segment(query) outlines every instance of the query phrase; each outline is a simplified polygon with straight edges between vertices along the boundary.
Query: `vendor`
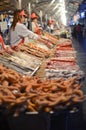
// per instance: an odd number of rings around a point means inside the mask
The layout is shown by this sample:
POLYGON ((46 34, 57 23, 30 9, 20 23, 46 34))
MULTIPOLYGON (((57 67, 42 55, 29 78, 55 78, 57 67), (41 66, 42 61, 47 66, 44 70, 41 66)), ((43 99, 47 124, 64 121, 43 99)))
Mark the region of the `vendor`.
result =
POLYGON ((2 36, 0 34, 0 52, 1 54, 5 52, 9 53, 10 54, 14 53, 13 52, 13 50, 9 47, 11 46, 5 45, 5 44, 2 36))
POLYGON ((48 33, 54 33, 52 32, 56 30, 55 23, 56 23, 55 20, 56 19, 52 19, 48 21, 48 23, 46 31, 50 32, 48 33))
POLYGON ((0 50, 4 50, 5 49, 5 45, 2 37, 0 34, 0 50))
POLYGON ((38 16, 34 13, 32 13, 31 15, 31 19, 32 23, 31 21, 32 27, 32 31, 37 34, 40 35, 42 34, 42 29, 43 31, 42 27, 38 24, 38 16))
POLYGON ((27 16, 24 11, 25 10, 16 10, 14 13, 13 23, 12 24, 10 30, 10 34, 9 32, 10 36, 10 44, 12 48, 12 49, 16 49, 17 48, 21 45, 27 42, 28 44, 29 42, 29 38, 39 40, 41 40, 41 39, 38 35, 27 29, 27 28, 23 23, 26 16, 27 18, 27 16), (28 37, 28 40, 25 39, 27 39, 28 37))

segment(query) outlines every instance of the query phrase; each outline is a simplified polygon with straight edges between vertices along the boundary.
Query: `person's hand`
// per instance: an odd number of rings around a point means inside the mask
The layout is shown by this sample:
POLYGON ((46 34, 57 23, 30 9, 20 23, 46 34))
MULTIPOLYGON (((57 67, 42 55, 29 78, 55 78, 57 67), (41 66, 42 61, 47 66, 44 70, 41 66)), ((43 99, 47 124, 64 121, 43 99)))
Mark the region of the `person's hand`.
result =
POLYGON ((4 49, 1 49, 0 52, 1 55, 4 55, 5 51, 4 49))
POLYGON ((10 53, 8 54, 13 54, 14 51, 9 47, 11 46, 5 48, 5 52, 10 53))
POLYGON ((46 42, 42 39, 41 35, 40 37, 39 35, 37 40, 40 42, 46 42))
POLYGON ((12 46, 11 48, 16 51, 19 51, 20 50, 18 45, 14 45, 16 46, 12 46))

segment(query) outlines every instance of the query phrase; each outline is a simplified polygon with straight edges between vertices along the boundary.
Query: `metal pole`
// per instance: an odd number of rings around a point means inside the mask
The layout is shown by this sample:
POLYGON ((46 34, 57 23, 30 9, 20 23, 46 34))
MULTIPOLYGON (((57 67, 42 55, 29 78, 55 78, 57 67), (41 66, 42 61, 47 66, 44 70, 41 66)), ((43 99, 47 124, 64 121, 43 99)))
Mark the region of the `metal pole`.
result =
POLYGON ((28 3, 28 9, 29 17, 28 24, 29 24, 28 28, 31 30, 32 30, 31 19, 31 3, 28 3))
POLYGON ((31 21, 31 4, 29 2, 28 6, 29 14, 29 21, 31 21))
POLYGON ((22 3, 21 5, 22 0, 18 0, 18 8, 21 9, 22 9, 22 3))
POLYGON ((43 23, 41 22, 43 22, 42 19, 43 13, 40 9, 40 16, 41 24, 43 27, 43 23))
POLYGON ((47 26, 47 22, 48 18, 46 13, 45 18, 46 24, 47 26))

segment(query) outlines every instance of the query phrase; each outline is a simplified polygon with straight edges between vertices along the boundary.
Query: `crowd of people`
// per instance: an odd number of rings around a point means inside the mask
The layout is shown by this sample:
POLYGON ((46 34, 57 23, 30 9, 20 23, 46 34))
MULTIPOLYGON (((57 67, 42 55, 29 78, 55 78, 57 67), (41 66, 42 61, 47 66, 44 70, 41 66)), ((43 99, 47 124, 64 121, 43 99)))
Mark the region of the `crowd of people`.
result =
POLYGON ((73 27, 72 25, 72 31, 71 32, 73 37, 78 40, 81 38, 82 38, 86 37, 86 29, 84 25, 81 25, 80 23, 78 24, 76 26, 76 23, 73 27))

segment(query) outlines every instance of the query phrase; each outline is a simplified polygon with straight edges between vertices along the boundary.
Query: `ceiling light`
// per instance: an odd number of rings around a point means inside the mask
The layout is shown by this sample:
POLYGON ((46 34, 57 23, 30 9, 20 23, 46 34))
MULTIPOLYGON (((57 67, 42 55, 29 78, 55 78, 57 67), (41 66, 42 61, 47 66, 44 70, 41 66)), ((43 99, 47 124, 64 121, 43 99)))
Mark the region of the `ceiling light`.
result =
POLYGON ((56 1, 54 0, 52 0, 50 4, 51 5, 56 1))
POLYGON ((59 0, 60 3, 64 2, 64 0, 59 0))

